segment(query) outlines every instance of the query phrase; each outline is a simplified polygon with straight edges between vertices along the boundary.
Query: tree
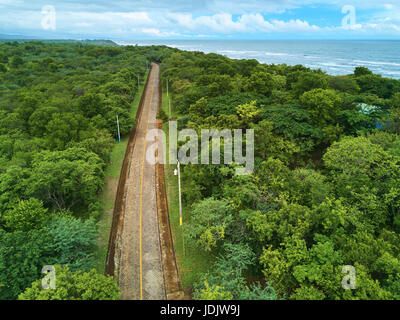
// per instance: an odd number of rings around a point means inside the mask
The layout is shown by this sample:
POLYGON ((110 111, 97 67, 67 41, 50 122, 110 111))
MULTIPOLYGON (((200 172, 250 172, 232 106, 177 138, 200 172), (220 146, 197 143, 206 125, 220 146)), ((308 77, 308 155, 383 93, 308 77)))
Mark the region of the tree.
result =
POLYGON ((392 96, 392 107, 390 112, 391 116, 392 125, 391 126, 391 130, 398 134, 400 133, 400 92, 397 93, 392 96))
POLYGON ((190 120, 198 124, 201 124, 208 113, 207 106, 207 99, 203 98, 202 98, 190 106, 189 111, 190 120))
POLYGON ((200 291, 198 295, 198 300, 232 300, 233 298, 232 294, 229 292, 224 290, 224 288, 220 286, 215 285, 211 287, 207 281, 205 281, 204 284, 205 288, 200 289, 200 291))
POLYGON ((97 154, 103 161, 107 165, 110 161, 110 156, 112 151, 115 144, 115 141, 108 131, 103 129, 103 130, 96 129, 91 136, 81 141, 76 143, 72 142, 67 145, 68 148, 76 147, 79 148, 83 148, 89 152, 97 154))
POLYGON ((226 115, 237 115, 237 106, 251 103, 252 101, 256 101, 257 108, 261 109, 263 105, 267 105, 270 104, 270 99, 261 94, 259 94, 252 92, 230 92, 229 94, 215 97, 211 98, 207 100, 207 112, 215 116, 226 115))
POLYGON ((10 64, 13 68, 17 68, 21 66, 22 64, 23 66, 23 59, 19 56, 13 56, 11 59, 10 64))
POLYGON ((330 77, 328 80, 329 86, 330 88, 338 91, 345 92, 352 94, 358 94, 358 93, 360 89, 356 81, 353 77, 347 76, 337 76, 333 77, 330 77))
POLYGON ((54 257, 57 259, 57 263, 64 265, 68 265, 71 271, 81 270, 88 271, 93 267, 95 262, 93 253, 94 251, 97 239, 97 229, 94 219, 84 220, 68 216, 62 216, 54 215, 46 229, 48 233, 52 236, 53 240, 50 246, 54 253, 54 257))
POLYGON ((193 276, 205 271, 194 285, 194 298, 209 299, 347 299, 396 299, 400 297, 400 137, 400 81, 376 75, 366 68, 357 68, 351 76, 333 76, 301 66, 259 64, 256 60, 234 60, 215 54, 206 54, 156 46, 148 47, 129 46, 117 48, 93 45, 28 42, 0 43, 0 64, 4 64, 6 72, 1 72, 0 129, 0 299, 13 299, 24 291, 21 298, 38 299, 90 299, 114 297, 115 284, 109 279, 103 292, 103 279, 92 273, 97 235, 95 216, 99 211, 98 194, 103 184, 104 172, 117 136, 116 117, 119 117, 121 134, 129 133, 135 122, 132 116, 132 103, 136 90, 137 74, 144 74, 146 61, 158 61, 163 71, 162 78, 168 79, 178 117, 179 128, 254 129, 256 144, 253 175, 235 176, 236 165, 182 165, 183 201, 190 210, 185 229, 191 249, 204 251, 207 262, 193 266, 193 276), (56 291, 40 289, 41 267, 58 263, 68 267, 56 267, 64 280, 56 291), (341 285, 343 265, 356 267, 356 290, 344 290, 341 285), (367 114, 359 110, 360 103, 378 107, 367 114), (252 279, 264 277, 262 284, 252 284, 252 279), (76 280, 77 270, 84 276, 76 280))
POLYGON ((243 210, 247 208, 255 209, 256 206, 260 198, 260 192, 257 185, 254 181, 254 177, 250 176, 239 176, 234 174, 233 170, 229 170, 227 175, 232 175, 232 178, 226 178, 223 189, 223 194, 224 198, 228 199, 232 207, 236 210, 243 210))
POLYGON ((4 157, 6 159, 11 160, 14 154, 14 140, 10 137, 6 135, 1 135, 0 138, 0 157, 4 157))
POLYGON ((217 119, 217 127, 221 130, 228 128, 231 129, 240 129, 241 127, 241 123, 237 115, 231 114, 233 115, 229 115, 221 114, 217 119))
POLYGON ((8 165, 4 173, 0 173, 0 212, 2 213, 14 209, 20 200, 24 195, 27 185, 27 179, 31 172, 29 169, 24 169, 19 166, 15 165, 8 165))
POLYGON ((46 290, 42 288, 42 279, 38 280, 32 283, 32 286, 19 295, 18 299, 21 300, 117 300, 120 296, 120 291, 117 285, 111 277, 98 274, 94 268, 88 272, 81 271, 71 272, 67 266, 63 267, 57 264, 55 268, 56 284, 56 289, 50 289, 46 290))
POLYGON ((86 208, 95 201, 97 192, 102 188, 104 175, 103 168, 104 164, 96 154, 88 152, 84 149, 80 148, 71 148, 64 151, 57 151, 51 152, 47 151, 37 154, 32 163, 34 169, 33 170, 29 180, 27 193, 40 199, 52 206, 61 212, 79 208, 86 208))
POLYGON ((386 224, 390 216, 387 211, 389 206, 394 213, 398 214, 399 202, 398 202, 400 190, 397 183, 400 176, 400 172, 396 160, 379 145, 373 143, 365 137, 356 137, 358 138, 347 137, 338 142, 333 144, 327 151, 323 158, 325 166, 329 169, 333 181, 338 195, 345 198, 365 214, 376 227, 386 224))
POLYGON ((232 219, 232 209, 227 200, 217 200, 213 198, 208 198, 199 202, 194 205, 191 214, 191 221, 187 228, 188 228, 188 234, 191 239, 195 240, 199 247, 206 251, 210 251, 216 247, 219 241, 225 239, 226 234, 229 229, 232 219))
POLYGON ((271 157, 264 161, 263 161, 257 173, 257 181, 259 185, 260 190, 264 196, 272 200, 290 199, 290 193, 287 187, 289 183, 292 178, 292 174, 290 170, 281 160, 271 157))
POLYGON ((6 54, 1 52, 0 55, 0 63, 8 64, 6 63, 8 63, 8 59, 9 59, 7 55, 6 54))
POLYGON ((50 265, 55 262, 50 245, 52 241, 50 235, 42 230, 18 231, 11 233, 7 233, 0 230, 0 299, 15 299, 17 295, 28 287, 31 283, 39 278, 42 267, 46 265, 50 265))
POLYGON ((341 280, 342 276, 341 271, 343 264, 342 256, 340 251, 336 250, 332 241, 326 238, 317 236, 315 243, 308 252, 308 259, 299 262, 293 269, 293 276, 300 285, 300 289, 290 298, 303 299, 309 298, 309 295, 312 291, 315 296, 319 298, 325 297, 329 299, 334 299, 341 295, 344 291, 341 284, 341 280), (310 291, 311 290, 304 291, 304 287, 307 286, 313 285, 314 289, 310 291), (306 292, 307 296, 300 296, 306 292))
POLYGON ((295 289, 294 294, 290 295, 293 300, 322 300, 326 299, 326 295, 320 290, 310 285, 301 285, 300 287, 295 289))
POLYGON ((247 220, 247 223, 249 227, 260 242, 272 243, 276 246, 285 241, 290 237, 294 236, 299 239, 308 239, 311 237, 312 223, 312 218, 310 208, 296 204, 289 204, 284 206, 279 210, 273 210, 266 212, 255 211, 247 220))
POLYGON ((88 120, 80 114, 68 113, 63 114, 55 113, 51 119, 46 126, 47 139, 49 143, 50 149, 63 150, 69 142, 73 141, 78 142, 87 135, 89 124, 88 120))
POLYGON ((260 112, 257 107, 256 105, 256 101, 253 101, 248 104, 241 105, 237 106, 236 111, 238 116, 242 123, 243 128, 247 128, 251 125, 250 124, 257 120, 257 118, 260 112))
POLYGON ((32 199, 20 201, 14 209, 7 212, 4 217, 6 227, 12 231, 21 231, 28 232, 29 230, 38 229, 42 228, 49 219, 47 212, 47 209, 43 208, 43 204, 41 201, 34 198, 30 198, 32 199))
POLYGON ((78 98, 77 105, 78 107, 86 117, 90 118, 96 115, 100 114, 104 114, 104 108, 105 108, 104 104, 105 96, 101 94, 88 93, 78 98))
POLYGON ((274 131, 276 133, 295 143, 300 149, 300 154, 308 156, 315 147, 321 143, 323 136, 322 130, 314 125, 312 121, 310 112, 296 105, 279 105, 275 106, 269 106, 262 109, 260 114, 261 118, 273 123, 274 131))
POLYGON ((262 159, 273 157, 281 160, 285 163, 290 163, 293 159, 293 155, 299 152, 301 150, 293 142, 286 140, 279 136, 273 133, 273 123, 266 120, 263 120, 254 126, 255 134, 255 141, 256 151, 257 155, 260 155, 262 159))
POLYGON ((244 287, 242 291, 240 293, 240 297, 239 295, 238 300, 258 300, 256 301, 265 300, 281 300, 278 295, 275 289, 269 284, 263 287, 260 283, 256 283, 258 284, 253 284, 249 286, 244 287))
POLYGON ((395 108, 400 108, 400 92, 398 92, 394 94, 391 99, 392 105, 395 108))
POLYGON ((301 103, 304 108, 310 112, 315 123, 322 123, 326 124, 335 122, 339 110, 342 102, 341 98, 337 94, 334 90, 316 89, 304 93, 300 98, 301 103))
POLYGON ((318 171, 310 169, 305 169, 301 168, 293 171, 292 174, 292 178, 289 186, 293 200, 297 200, 300 204, 311 208, 320 204, 328 198, 332 191, 332 187, 327 180, 327 178, 318 171))
POLYGON ((255 68, 256 68, 259 63, 257 60, 253 59, 242 59, 240 60, 236 60, 235 62, 236 66, 239 71, 240 74, 247 77, 251 76, 251 73, 252 75, 255 68))
POLYGON ((354 71, 355 78, 356 77, 358 77, 366 75, 371 75, 373 74, 372 71, 365 67, 356 67, 354 71))
POLYGON ((376 126, 376 117, 372 114, 365 114, 357 110, 344 110, 339 113, 338 117, 339 119, 340 125, 344 127, 345 133, 349 135, 355 135, 359 132, 366 132, 375 130, 376 126))
MULTIPOLYGON (((203 75, 198 78, 196 82, 197 84, 206 88, 207 95, 210 97, 213 97, 227 93, 233 89, 233 86, 232 81, 230 76, 226 75, 206 74, 208 75, 203 75)), ((199 98, 195 100, 197 100, 201 98, 200 96, 199 98)))
POLYGON ((22 100, 19 104, 19 105, 16 109, 16 113, 17 113, 20 119, 22 119, 25 128, 28 128, 28 122, 29 118, 33 112, 34 112, 37 107, 39 103, 39 96, 37 95, 27 93, 20 99, 22 100))
POLYGON ((188 186, 183 188, 182 192, 183 198, 189 205, 193 203, 198 200, 210 197, 221 193, 221 188, 222 182, 224 178, 218 166, 201 166, 190 164, 183 166, 183 172, 182 176, 183 182, 183 186, 188 186), (190 199, 194 201, 190 201, 190 199))
POLYGON ((116 123, 116 117, 118 116, 119 120, 120 130, 120 135, 124 135, 130 132, 131 128, 135 126, 135 121, 132 117, 128 110, 118 107, 114 107, 109 111, 107 112, 104 118, 105 120, 105 124, 104 128, 108 129, 108 130, 113 136, 117 138, 118 137, 118 133, 116 123))
POLYGON ((265 72, 255 72, 248 78, 247 83, 245 87, 246 91, 254 92, 260 94, 267 96, 270 96, 273 90, 283 88, 286 84, 286 80, 284 76, 275 75, 265 72))
POLYGON ((117 78, 112 81, 108 82, 103 88, 104 92, 107 94, 112 94, 124 96, 129 100, 127 101, 132 101, 131 98, 132 90, 134 90, 137 88, 133 87, 132 89, 132 85, 127 84, 125 79, 119 79, 117 78))
POLYGON ((388 132, 382 131, 376 131, 365 136, 374 144, 381 146, 384 150, 386 152, 394 157, 399 157, 400 155, 400 137, 399 135, 388 132))
POLYGON ((331 142, 336 140, 341 134, 342 130, 337 122, 338 113, 342 103, 341 99, 334 90, 314 89, 303 94, 300 98, 302 106, 310 112, 314 124, 320 127, 324 135, 325 142, 331 142))
POLYGON ((360 92, 378 96, 379 98, 390 99, 394 94, 400 90, 400 82, 394 79, 385 78, 380 75, 370 74, 365 75, 357 76, 356 80, 360 88, 360 92))
POLYGON ((195 299, 205 299, 212 300, 216 299, 239 300, 245 300, 249 299, 256 300, 273 300, 277 299, 277 295, 274 289, 268 283, 264 288, 258 283, 248 286, 244 275, 248 268, 254 264, 255 260, 255 256, 248 244, 243 243, 233 244, 228 242, 223 245, 224 254, 219 256, 212 267, 211 271, 202 275, 199 282, 195 284, 195 290, 194 295, 195 299))
POLYGON ((32 113, 31 113, 28 121, 29 127, 31 134, 38 137, 42 137, 45 135, 46 131, 46 127, 51 120, 53 119, 53 115, 57 113, 58 109, 54 107, 39 107, 32 113))
POLYGON ((347 137, 338 142, 334 143, 327 151, 323 158, 326 167, 334 172, 336 177, 340 179, 345 179, 345 183, 360 187, 368 183, 375 183, 380 180, 384 180, 384 176, 391 176, 398 173, 390 155, 384 151, 382 147, 373 143, 365 137, 347 137))
POLYGON ((296 82, 292 84, 292 88, 294 93, 296 97, 299 97, 306 92, 311 91, 317 89, 327 89, 328 85, 326 78, 326 76, 322 74, 313 72, 301 72, 298 74, 298 78, 296 82))

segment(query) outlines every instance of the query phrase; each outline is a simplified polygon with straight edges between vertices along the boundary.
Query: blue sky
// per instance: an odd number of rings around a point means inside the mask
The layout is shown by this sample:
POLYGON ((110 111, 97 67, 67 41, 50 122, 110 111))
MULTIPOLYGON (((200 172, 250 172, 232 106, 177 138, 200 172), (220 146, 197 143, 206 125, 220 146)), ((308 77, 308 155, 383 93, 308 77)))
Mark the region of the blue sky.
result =
POLYGON ((120 40, 161 39, 396 39, 400 39, 400 0, 371 1, 367 0, 303 0, 251 0, 245 1, 223 0, 174 0, 164 1, 144 0, 140 1, 122 0, 102 0, 88 1, 66 0, 62 1, 40 0, 0 0, 0 34, 27 35, 45 38, 96 38, 120 40))

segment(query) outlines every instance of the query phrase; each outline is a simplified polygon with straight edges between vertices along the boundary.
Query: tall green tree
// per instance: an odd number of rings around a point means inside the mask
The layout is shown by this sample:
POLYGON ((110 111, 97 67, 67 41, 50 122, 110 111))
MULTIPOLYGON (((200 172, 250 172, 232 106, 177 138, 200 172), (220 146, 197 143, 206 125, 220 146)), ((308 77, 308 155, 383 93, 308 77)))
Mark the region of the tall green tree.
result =
POLYGON ((103 185, 103 162, 96 154, 88 152, 84 149, 80 148, 71 148, 61 152, 43 152, 37 155, 33 161, 33 165, 34 169, 30 177, 27 192, 31 195, 36 197, 60 211, 66 211, 77 208, 86 208, 96 200, 96 195, 103 185))
POLYGON ((56 285, 56 289, 42 289, 42 279, 33 282, 31 287, 27 288, 24 292, 19 295, 18 299, 21 300, 117 300, 120 296, 120 291, 117 285, 111 277, 99 274, 93 269, 88 272, 81 271, 71 272, 69 268, 57 265, 55 269, 56 285))
POLYGON ((39 278, 42 267, 46 265, 52 265, 55 261, 50 246, 52 239, 50 235, 42 230, 18 231, 10 233, 0 230, 0 299, 16 299, 17 295, 31 285, 31 283, 39 278))
POLYGON ((43 203, 41 201, 34 198, 27 200, 23 200, 18 203, 15 208, 11 210, 6 212, 4 216, 5 225, 8 230, 15 231, 22 231, 27 232, 34 229, 41 229, 50 219, 48 214, 48 210, 43 207, 43 203))
POLYGON ((191 214, 191 222, 188 227, 188 234, 191 239, 195 240, 199 247, 206 251, 210 251, 214 249, 221 240, 224 240, 232 222, 232 209, 227 200, 217 200, 213 198, 209 198, 201 201, 194 205, 191 214))

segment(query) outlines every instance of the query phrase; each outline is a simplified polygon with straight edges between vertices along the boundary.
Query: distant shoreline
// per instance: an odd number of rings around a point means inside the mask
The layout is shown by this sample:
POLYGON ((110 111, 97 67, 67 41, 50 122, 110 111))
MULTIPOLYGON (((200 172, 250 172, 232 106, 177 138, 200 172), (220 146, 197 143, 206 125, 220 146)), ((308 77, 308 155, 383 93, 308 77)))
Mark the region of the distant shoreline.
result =
POLYGON ((312 69, 319 69, 331 75, 344 75, 353 73, 355 67, 363 66, 384 77, 395 79, 400 79, 400 45, 400 40, 208 40, 200 39, 198 40, 135 40, 131 41, 115 40, 118 45, 137 45, 141 46, 154 45, 164 45, 182 50, 221 54, 233 59, 255 59, 261 63, 272 64, 303 65, 312 69))

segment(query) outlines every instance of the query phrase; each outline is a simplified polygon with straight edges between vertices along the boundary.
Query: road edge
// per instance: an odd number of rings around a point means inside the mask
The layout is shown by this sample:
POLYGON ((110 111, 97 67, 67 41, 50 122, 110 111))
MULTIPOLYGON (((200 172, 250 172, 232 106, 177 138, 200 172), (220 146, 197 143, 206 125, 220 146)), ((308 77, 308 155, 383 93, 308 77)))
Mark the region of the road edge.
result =
MULTIPOLYGON (((185 299, 185 296, 181 286, 179 271, 177 265, 174 243, 171 229, 165 182, 165 172, 164 168, 166 164, 162 164, 158 162, 156 164, 156 198, 158 215, 159 231, 161 251, 161 255, 163 267, 165 294, 167 300, 181 300, 185 299)), ((161 80, 159 83, 159 100, 158 111, 162 106, 162 95, 161 80)), ((162 129, 162 120, 157 119, 157 129, 162 129)), ((168 150, 163 150, 164 154, 168 150)))
POLYGON ((149 80, 153 68, 152 64, 148 73, 145 85, 136 114, 136 121, 135 126, 131 130, 129 139, 119 179, 115 201, 112 222, 106 260, 105 275, 111 275, 118 284, 119 277, 119 266, 121 254, 121 246, 122 242, 121 240, 125 210, 126 190, 126 180, 129 175, 130 166, 132 153, 135 145, 137 125, 141 119, 144 103, 144 99, 148 88, 149 80))

